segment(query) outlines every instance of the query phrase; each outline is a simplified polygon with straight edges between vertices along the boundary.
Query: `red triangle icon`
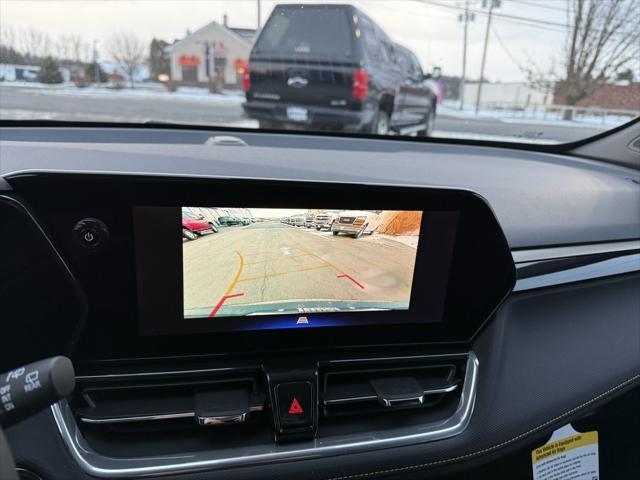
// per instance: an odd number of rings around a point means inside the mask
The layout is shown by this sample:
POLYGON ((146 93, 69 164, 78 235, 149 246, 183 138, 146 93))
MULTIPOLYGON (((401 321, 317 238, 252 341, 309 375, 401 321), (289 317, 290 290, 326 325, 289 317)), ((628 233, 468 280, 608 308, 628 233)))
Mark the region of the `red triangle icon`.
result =
POLYGON ((298 415, 303 413, 303 410, 300 404, 297 399, 297 398, 294 397, 290 406, 290 408, 288 412, 290 415, 298 415))

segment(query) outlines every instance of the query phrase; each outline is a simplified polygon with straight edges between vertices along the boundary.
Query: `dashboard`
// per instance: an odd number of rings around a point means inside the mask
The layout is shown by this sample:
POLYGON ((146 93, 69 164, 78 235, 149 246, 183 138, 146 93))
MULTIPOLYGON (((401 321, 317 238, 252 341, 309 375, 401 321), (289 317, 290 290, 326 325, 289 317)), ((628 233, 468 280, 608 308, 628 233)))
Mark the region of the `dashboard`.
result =
POLYGON ((548 439, 553 430, 569 422, 601 430, 603 453, 613 447, 599 413, 611 402, 635 402, 640 378, 640 176, 636 170, 573 156, 496 147, 318 136, 250 133, 195 130, 70 128, 4 128, 0 137, 1 305, 9 345, 4 345, 0 369, 62 352, 75 362, 76 393, 7 432, 19 465, 45 478, 144 478, 169 475, 179 478, 293 478, 302 475, 323 479, 464 475, 468 469, 503 462, 503 468, 530 475, 530 450, 548 439))

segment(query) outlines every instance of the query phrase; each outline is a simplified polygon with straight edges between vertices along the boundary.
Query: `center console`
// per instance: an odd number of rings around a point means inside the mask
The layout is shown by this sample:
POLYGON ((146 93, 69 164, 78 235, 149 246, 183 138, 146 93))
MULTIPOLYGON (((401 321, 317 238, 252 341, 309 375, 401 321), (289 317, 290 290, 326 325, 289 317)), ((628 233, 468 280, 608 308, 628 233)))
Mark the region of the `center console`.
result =
MULTIPOLYGON (((59 335, 79 371, 76 395, 53 406, 54 419, 72 455, 89 474, 106 477, 127 477, 255 464, 413 444, 456 435, 465 429, 473 409, 479 365, 469 343, 514 286, 514 264, 504 236, 486 201, 471 191, 366 185, 189 178, 27 174, 10 179, 16 194, 2 198, 2 210, 43 253, 30 261, 47 263, 52 282, 66 298, 76 298, 59 335)), ((33 298, 30 309, 47 310, 53 298, 33 298)), ((15 326, 24 337, 30 325, 15 326)))

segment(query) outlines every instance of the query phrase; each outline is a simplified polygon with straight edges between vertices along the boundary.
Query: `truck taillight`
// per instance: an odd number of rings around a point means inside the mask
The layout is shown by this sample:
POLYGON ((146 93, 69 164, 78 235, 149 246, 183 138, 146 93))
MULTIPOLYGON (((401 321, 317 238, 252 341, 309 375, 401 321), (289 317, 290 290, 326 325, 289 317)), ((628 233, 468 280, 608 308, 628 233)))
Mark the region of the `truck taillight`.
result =
POLYGON ((353 74, 352 87, 352 96, 354 99, 362 101, 366 98, 368 90, 368 82, 369 78, 367 73, 364 69, 360 68, 355 70, 353 74))
POLYGON ((242 85, 243 89, 245 92, 250 90, 251 86, 250 74, 250 70, 248 66, 246 66, 242 75, 242 85))

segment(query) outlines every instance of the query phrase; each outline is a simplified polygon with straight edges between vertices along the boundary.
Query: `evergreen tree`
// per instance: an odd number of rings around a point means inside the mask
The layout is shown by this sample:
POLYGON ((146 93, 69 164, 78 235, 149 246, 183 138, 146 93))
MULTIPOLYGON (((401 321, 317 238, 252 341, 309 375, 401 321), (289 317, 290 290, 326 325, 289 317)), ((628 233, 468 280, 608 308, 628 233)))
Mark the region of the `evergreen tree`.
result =
POLYGON ((47 84, 57 84, 63 82, 63 77, 58 64, 56 60, 53 57, 49 56, 42 59, 41 67, 37 77, 39 82, 47 84))
POLYGON ((169 44, 165 41, 153 38, 151 42, 150 49, 149 63, 152 79, 157 80, 159 74, 170 74, 170 67, 169 60, 164 51, 169 44))
MULTIPOLYGON (((88 82, 95 82, 96 78, 96 63, 87 63, 85 69, 88 82)), ((98 69, 99 83, 106 83, 108 80, 108 76, 106 72, 101 68, 98 63, 98 69)))

